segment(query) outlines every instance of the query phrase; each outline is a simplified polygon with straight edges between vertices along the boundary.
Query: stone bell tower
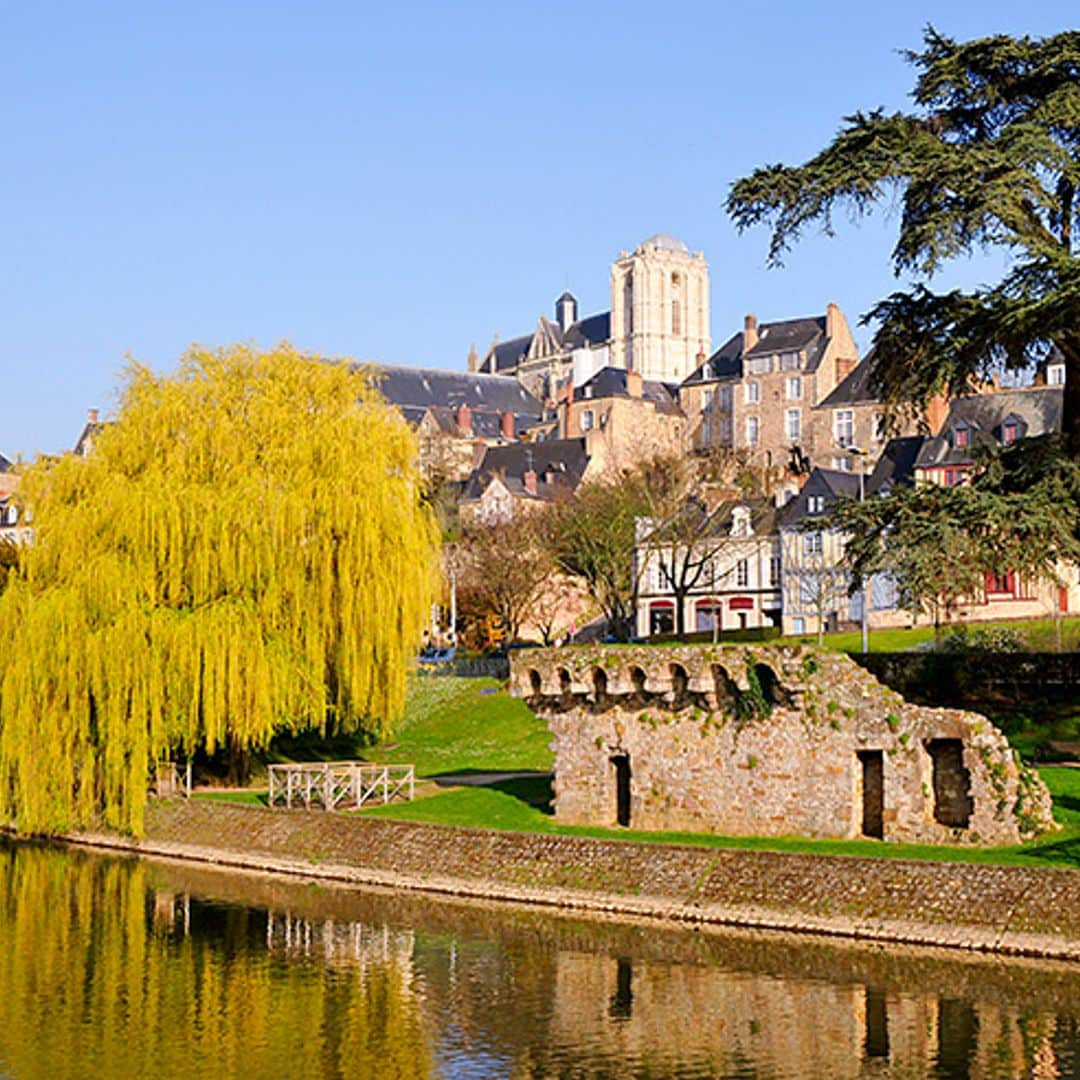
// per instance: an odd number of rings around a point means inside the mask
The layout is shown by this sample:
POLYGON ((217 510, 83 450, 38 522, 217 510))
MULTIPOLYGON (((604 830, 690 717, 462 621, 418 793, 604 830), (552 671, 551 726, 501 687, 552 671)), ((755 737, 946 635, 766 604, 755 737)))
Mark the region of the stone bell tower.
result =
POLYGON ((622 253, 611 269, 611 313, 612 365, 639 372, 643 378, 668 382, 681 382, 697 367, 699 355, 708 356, 711 350, 708 267, 703 253, 691 253, 685 244, 668 234, 657 234, 640 244, 631 254, 622 253))

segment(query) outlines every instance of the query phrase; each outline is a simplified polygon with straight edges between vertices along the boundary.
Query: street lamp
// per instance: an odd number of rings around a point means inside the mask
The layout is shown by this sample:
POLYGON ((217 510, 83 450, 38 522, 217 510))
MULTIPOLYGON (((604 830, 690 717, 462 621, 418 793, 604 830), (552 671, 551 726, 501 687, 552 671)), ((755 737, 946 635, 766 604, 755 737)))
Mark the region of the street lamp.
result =
MULTIPOLYGON (((864 577, 861 588, 861 649, 864 656, 869 650, 869 633, 868 606, 869 600, 866 580, 864 577)), ((861 462, 858 470, 859 484, 859 502, 863 503, 865 499, 865 472, 861 462)), ((845 448, 849 454, 856 458, 869 458, 869 452, 864 449, 854 446, 850 446, 845 448)))

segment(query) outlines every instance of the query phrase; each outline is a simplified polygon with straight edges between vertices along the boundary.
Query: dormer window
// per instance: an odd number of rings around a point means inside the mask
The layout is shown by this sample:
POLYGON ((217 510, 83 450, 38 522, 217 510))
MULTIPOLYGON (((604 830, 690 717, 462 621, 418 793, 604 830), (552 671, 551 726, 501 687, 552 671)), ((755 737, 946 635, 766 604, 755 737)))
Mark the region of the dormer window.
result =
POLYGON ((733 522, 731 530, 731 536, 745 538, 752 535, 750 510, 746 507, 741 506, 735 508, 733 512, 733 522))
POLYGON ((960 423, 955 426, 953 430, 953 446, 958 449, 968 447, 970 431, 966 424, 960 423))
POLYGON ((1006 445, 1012 444, 1016 441, 1018 434, 1018 425, 1014 420, 1009 420, 1004 423, 1002 430, 1002 442, 1006 445))
POLYGON ((1060 363, 1052 363, 1047 366, 1047 384, 1052 386, 1055 385, 1064 385, 1065 381, 1065 364, 1060 363))
POLYGON ((808 513, 813 514, 818 514, 824 512, 824 496, 820 494, 810 494, 807 499, 807 505, 808 513))

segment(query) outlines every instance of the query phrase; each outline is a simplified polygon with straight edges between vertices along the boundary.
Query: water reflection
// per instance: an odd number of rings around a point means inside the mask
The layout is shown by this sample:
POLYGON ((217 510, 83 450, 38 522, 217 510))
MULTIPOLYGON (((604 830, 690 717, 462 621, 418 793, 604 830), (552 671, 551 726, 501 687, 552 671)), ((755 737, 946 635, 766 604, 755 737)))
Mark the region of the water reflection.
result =
POLYGON ((531 911, 498 911, 413 897, 353 891, 42 847, 0 845, 0 1073, 25 1078, 224 1075, 394 1077, 924 1077, 1068 1077, 1080 1072, 1080 971, 1066 965, 1012 963, 742 934, 668 930, 648 924, 589 923, 531 911))

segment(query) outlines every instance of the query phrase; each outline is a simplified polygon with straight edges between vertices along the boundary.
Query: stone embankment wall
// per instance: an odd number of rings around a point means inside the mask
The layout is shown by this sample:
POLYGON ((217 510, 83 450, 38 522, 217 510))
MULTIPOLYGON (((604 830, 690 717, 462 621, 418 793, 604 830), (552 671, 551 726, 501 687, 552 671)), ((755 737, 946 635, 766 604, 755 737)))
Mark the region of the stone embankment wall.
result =
POLYGON ((1080 873, 1075 871, 739 851, 464 829, 398 822, 315 811, 289 811, 170 799, 150 805, 145 839, 94 836, 78 838, 94 845, 330 880, 527 903, 574 910, 641 915, 681 921, 746 926, 1080 960, 1080 873))
POLYGON ((842 654, 799 647, 762 645, 549 649, 514 654, 510 689, 547 720, 554 737, 556 817, 562 822, 659 830, 708 831, 724 835, 797 835, 843 838, 865 835, 903 842, 1010 844, 1054 827, 1049 793, 1036 774, 1019 765, 1003 734, 977 713, 912 705, 842 654))

